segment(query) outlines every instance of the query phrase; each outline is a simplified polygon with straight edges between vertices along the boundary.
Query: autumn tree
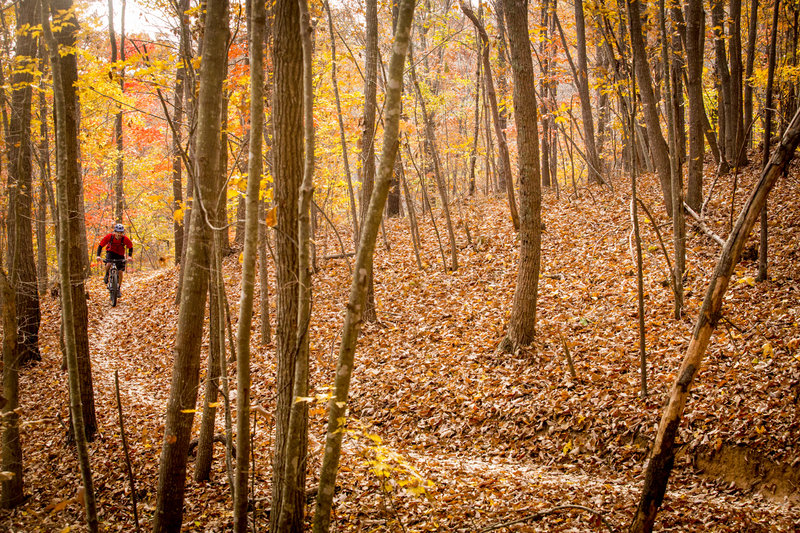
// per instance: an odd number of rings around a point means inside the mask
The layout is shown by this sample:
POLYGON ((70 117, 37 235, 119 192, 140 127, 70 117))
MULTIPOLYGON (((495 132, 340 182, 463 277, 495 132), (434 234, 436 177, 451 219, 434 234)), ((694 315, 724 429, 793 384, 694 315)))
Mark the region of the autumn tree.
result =
POLYGON ((518 161, 520 190, 520 249, 517 279, 507 333, 497 349, 503 352, 512 352, 534 340, 538 291, 538 283, 541 259, 541 190, 539 168, 539 146, 535 82, 525 4, 524 0, 506 0, 506 21, 508 30, 514 80, 514 111, 518 134, 519 157, 518 161))
POLYGON ((164 438, 159 469, 159 480, 153 528, 155 532, 178 531, 181 527, 186 476, 186 463, 197 396, 204 311, 209 279, 211 230, 208 217, 212 200, 219 194, 219 179, 218 169, 222 86, 225 69, 228 33, 228 0, 210 0, 207 5, 207 15, 203 42, 198 104, 197 158, 195 166, 197 204, 193 210, 187 242, 187 251, 178 320, 172 379, 166 417, 164 438))
POLYGON ((6 228, 8 241, 7 256, 9 280, 16 293, 17 318, 18 330, 16 338, 19 345, 21 363, 41 360, 38 343, 40 320, 40 310, 32 230, 33 210, 31 134, 31 117, 33 73, 36 68, 37 44, 33 27, 37 25, 38 2, 34 0, 24 0, 16 4, 17 34, 13 68, 11 75, 11 98, 6 145, 8 161, 8 214, 6 228))

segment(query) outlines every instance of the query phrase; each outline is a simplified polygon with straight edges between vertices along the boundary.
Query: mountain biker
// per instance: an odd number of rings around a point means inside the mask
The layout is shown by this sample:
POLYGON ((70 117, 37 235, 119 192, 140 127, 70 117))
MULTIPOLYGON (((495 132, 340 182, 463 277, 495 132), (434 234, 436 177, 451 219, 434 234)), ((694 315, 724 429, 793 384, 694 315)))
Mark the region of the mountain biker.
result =
POLYGON ((112 262, 116 264, 118 272, 119 286, 121 288, 123 280, 123 274, 126 262, 125 255, 125 248, 127 248, 128 261, 132 261, 132 254, 133 248, 132 241, 124 234, 125 229, 122 223, 116 223, 113 227, 113 232, 106 235, 100 241, 97 251, 97 260, 101 261, 101 251, 104 246, 106 247, 106 267, 105 271, 104 282, 108 284, 108 273, 112 262))

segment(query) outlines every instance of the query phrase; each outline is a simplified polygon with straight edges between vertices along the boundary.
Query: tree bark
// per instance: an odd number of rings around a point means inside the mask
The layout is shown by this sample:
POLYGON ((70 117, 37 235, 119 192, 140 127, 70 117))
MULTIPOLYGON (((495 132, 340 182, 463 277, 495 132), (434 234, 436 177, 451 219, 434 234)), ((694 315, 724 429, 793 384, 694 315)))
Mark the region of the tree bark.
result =
POLYGON ((758 0, 751 0, 750 7, 747 54, 745 70, 744 103, 744 114, 746 142, 749 147, 752 143, 752 129, 750 126, 753 120, 753 83, 752 78, 754 70, 754 65, 756 46, 758 11, 758 0))
POLYGON ((498 349, 502 351, 511 352, 532 342, 535 336, 535 330, 541 251, 541 185, 539 171, 539 146, 536 96, 525 0, 506 0, 506 21, 508 29, 514 81, 514 113, 518 132, 520 199, 520 246, 519 267, 507 334, 498 349))
POLYGON ((17 31, 13 69, 10 76, 11 92, 11 115, 8 126, 8 136, 5 143, 8 157, 8 216, 6 222, 8 243, 7 254, 9 280, 15 291, 18 330, 16 336, 19 347, 21 364, 41 360, 38 343, 39 329, 41 319, 33 240, 33 208, 31 134, 32 83, 36 62, 37 44, 32 28, 37 26, 37 2, 33 0, 24 0, 16 5, 17 31))
POLYGON ((774 152, 743 208, 725 244, 710 282, 688 347, 662 416, 653 448, 645 473, 645 480, 637 511, 631 526, 631 532, 651 532, 658 509, 662 503, 670 473, 674 463, 675 441, 691 385, 699 371, 712 334, 721 316, 722 303, 734 269, 739 260, 745 244, 773 186, 794 156, 794 152, 800 140, 800 113, 796 113, 786 131, 780 144, 774 152))
POLYGON ((14 508, 24 501, 22 451, 19 427, 19 415, 16 411, 19 405, 19 350, 17 344, 17 325, 15 293, 4 271, 0 270, 0 304, 2 308, 3 339, 2 343, 3 357, 3 396, 5 403, 2 408, 3 427, 2 436, 2 468, 4 472, 9 472, 12 477, 4 479, 0 485, 0 506, 6 509, 14 508))
POLYGON ((234 499, 234 531, 243 533, 247 531, 248 485, 250 450, 250 338, 255 292, 255 271, 259 233, 259 194, 263 171, 262 142, 265 122, 263 101, 264 67, 263 45, 266 23, 266 11, 264 2, 250 1, 250 30, 249 49, 251 73, 250 78, 250 127, 244 239, 242 271, 242 283, 236 341, 237 380, 236 461, 234 499))
MULTIPOLYGON (((43 33, 48 44, 53 79, 54 107, 57 156, 56 162, 59 229, 60 244, 58 248, 59 275, 62 289, 72 284, 74 258, 72 252, 73 246, 71 242, 74 235, 69 219, 71 215, 70 197, 72 164, 68 155, 77 150, 78 141, 77 130, 70 125, 71 109, 75 110, 74 91, 67 92, 65 81, 71 78, 70 65, 74 64, 74 53, 62 56, 60 52, 62 42, 57 42, 50 28, 51 7, 54 20, 59 18, 59 41, 74 41, 74 33, 78 28, 73 16, 66 16, 63 3, 57 8, 43 1, 41 17, 43 33), (65 57, 71 57, 73 62, 64 62, 65 57)), ((71 424, 84 491, 84 506, 89 532, 96 533, 99 529, 96 505, 85 426, 83 418, 82 397, 76 331, 79 326, 75 316, 76 309, 73 304, 74 291, 64 289, 61 293, 62 326, 68 373, 71 424)))
MULTIPOLYGON (((298 256, 297 243, 298 215, 297 211, 299 188, 303 171, 302 67, 303 63, 298 0, 277 0, 274 9, 274 43, 273 52, 274 84, 272 120, 274 129, 273 164, 277 226, 276 237, 277 318, 276 423, 273 460, 271 516, 279 517, 287 497, 298 498, 296 494, 288 495, 283 492, 283 478, 288 442, 289 420, 292 403, 297 342, 298 293, 297 288, 298 256)), ((291 531, 300 531, 303 522, 297 521, 291 525, 291 531)), ((271 532, 278 533, 278 519, 271 521, 271 532)), ((294 508, 301 508, 302 502, 300 497, 294 504, 294 508)))
POLYGON ((704 36, 703 31, 705 15, 703 9, 702 0, 689 0, 686 7, 686 38, 687 88, 689 108, 689 140, 689 148, 687 180, 687 194, 686 203, 693 209, 699 212, 702 205, 703 160, 704 154, 703 119, 705 112, 702 90, 702 65, 704 36))
POLYGON ((728 161, 734 161, 736 151, 735 142, 736 132, 733 119, 732 83, 728 62, 726 45, 725 24, 724 0, 711 0, 712 31, 714 35, 715 65, 719 80, 718 103, 719 140, 721 149, 728 161))
MULTIPOLYGON (((123 222, 124 196, 124 186, 123 178, 124 174, 123 145, 123 114, 120 106, 114 118, 114 125, 112 134, 115 150, 114 199, 114 217, 116 222, 123 222)), ((109 35, 111 48, 111 69, 109 73, 110 78, 118 77, 121 92, 124 93, 124 66, 117 70, 116 63, 118 59, 117 37, 114 26, 114 17, 113 0, 108 0, 109 35)), ((122 5, 121 19, 123 23, 119 48, 120 54, 119 58, 123 65, 125 60, 124 43, 125 38, 124 29, 125 6, 126 2, 123 0, 122 5)))
POLYGON ((396 153, 400 118, 400 99, 406 53, 408 49, 414 8, 414 0, 401 0, 388 74, 385 111, 384 133, 379 170, 367 216, 362 223, 362 230, 343 328, 333 395, 330 401, 325 450, 320 471, 320 481, 313 523, 313 532, 318 533, 330 531, 331 510, 340 455, 350 382, 359 330, 362 323, 361 317, 366 299, 368 274, 372 269, 375 244, 390 183, 396 153))
POLYGON ((209 211, 219 192, 219 168, 222 84, 225 70, 228 29, 228 0, 209 0, 208 5, 201 66, 198 117, 195 203, 188 237, 184 279, 179 311, 173 371, 166 416, 164 440, 159 468, 159 482, 153 528, 154 532, 175 532, 181 528, 186 476, 186 463, 199 382, 200 348, 210 265, 210 244, 209 211))
POLYGON ((640 6, 639 0, 628 0, 628 11, 631 39, 632 53, 635 58, 637 84, 642 101, 645 120, 647 127, 647 134, 654 165, 661 187, 667 215, 672 217, 672 201, 670 164, 668 148, 663 136, 659 120, 657 104, 653 90, 653 84, 642 32, 640 6))
MULTIPOLYGON (((776 50, 778 19, 780 0, 776 0, 774 7, 768 55, 768 70, 764 109, 764 136, 762 158, 763 164, 765 168, 769 161, 770 148, 772 132, 773 98, 773 90, 776 65, 776 50)), ((760 223, 759 260, 757 278, 758 282, 767 280, 768 260, 768 239, 767 206, 766 200, 761 214, 760 223)))

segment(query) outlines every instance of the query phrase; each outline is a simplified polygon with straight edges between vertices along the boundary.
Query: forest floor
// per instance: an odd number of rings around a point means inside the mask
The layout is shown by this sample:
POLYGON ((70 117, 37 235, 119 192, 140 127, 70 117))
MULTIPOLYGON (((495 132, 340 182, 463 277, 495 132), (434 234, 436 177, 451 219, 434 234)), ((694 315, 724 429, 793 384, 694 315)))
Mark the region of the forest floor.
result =
MULTIPOLYGON (((359 342, 351 392, 351 406, 335 501, 334 531, 476 531, 538 513, 542 515, 504 531, 624 531, 636 508, 647 456, 664 402, 686 348, 721 247, 701 232, 688 231, 685 313, 675 320, 667 264, 653 228, 657 226, 671 251, 671 228, 651 182, 642 183, 643 196, 656 220, 642 214, 648 395, 642 399, 637 322, 637 281, 630 215, 629 181, 619 177, 613 189, 596 187, 544 193, 542 259, 536 344, 511 356, 494 353, 508 321, 515 282, 518 247, 503 198, 476 199, 453 211, 458 214, 459 269, 445 272, 429 216, 421 216, 424 272, 416 266, 406 218, 386 221, 388 249, 380 242, 374 271, 378 322, 365 325, 359 342), (574 361, 575 377, 568 370, 565 345, 574 361)), ((677 460, 655 528, 661 531, 796 531, 800 522, 800 301, 800 181, 795 169, 777 185, 770 198, 770 277, 765 283, 754 283, 757 262, 751 254, 739 264, 725 299, 724 314, 694 385, 680 429, 677 460)), ((118 371, 143 527, 152 519, 178 309, 173 303, 178 269, 130 273, 120 305, 112 309, 98 275, 90 279, 90 341, 99 432, 90 449, 102 531, 134 530, 114 395, 114 371, 118 371)), ((42 362, 22 370, 21 386, 26 503, 17 510, 0 512, 0 529, 7 531, 84 531, 83 518, 75 497, 81 482, 73 449, 66 441, 68 410, 66 375, 60 367, 58 302, 48 296, 43 300, 42 362)), ((310 405, 309 486, 316 486, 326 422, 324 398, 332 382, 350 277, 346 259, 322 260, 340 252, 330 231, 321 226, 318 237, 319 270, 314 277, 311 386, 319 400, 310 405)), ((273 344, 261 344, 255 319, 252 393, 259 417, 255 423, 255 522, 262 532, 268 522, 275 385, 273 344)), ((211 482, 188 482, 184 512, 184 531, 226 531, 231 523, 231 505, 222 447, 218 445, 211 482)), ((707 176, 705 224, 724 238, 728 231, 732 203, 737 213, 757 176, 744 172, 733 195, 733 177, 723 177, 710 192, 713 176, 707 176)), ((235 323, 241 266, 234 255, 225 261, 224 274, 235 323)), ((447 236, 442 218, 436 218, 439 234, 447 236)))

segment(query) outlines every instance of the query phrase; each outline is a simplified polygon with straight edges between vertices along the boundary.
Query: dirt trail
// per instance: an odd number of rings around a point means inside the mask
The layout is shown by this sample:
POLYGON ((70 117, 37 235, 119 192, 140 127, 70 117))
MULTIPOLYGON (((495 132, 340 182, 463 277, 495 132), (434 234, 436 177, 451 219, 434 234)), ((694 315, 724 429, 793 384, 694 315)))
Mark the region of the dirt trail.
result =
POLYGON ((135 303, 145 297, 154 279, 162 275, 160 270, 140 274, 130 273, 126 275, 123 287, 123 293, 116 307, 111 307, 107 291, 104 287, 101 296, 94 301, 103 311, 95 327, 88 330, 92 356, 92 369, 96 390, 107 391, 114 395, 114 370, 120 370, 120 391, 124 405, 135 403, 157 412, 164 406, 154 398, 154 390, 158 384, 147 373, 142 371, 141 365, 129 358, 136 356, 136 347, 127 345, 125 338, 130 330, 138 326, 140 314, 135 303), (120 364, 121 358, 127 358, 125 364, 120 364), (102 386, 96 383, 102 380, 102 386))

